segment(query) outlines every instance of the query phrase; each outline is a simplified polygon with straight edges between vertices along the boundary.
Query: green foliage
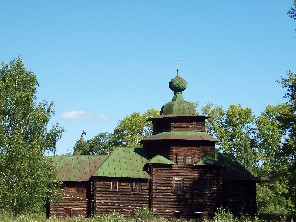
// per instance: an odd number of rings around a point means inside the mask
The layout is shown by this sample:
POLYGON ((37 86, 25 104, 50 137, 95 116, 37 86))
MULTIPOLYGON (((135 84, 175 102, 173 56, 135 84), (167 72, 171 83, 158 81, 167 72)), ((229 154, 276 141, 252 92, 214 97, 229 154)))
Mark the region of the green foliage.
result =
POLYGON ((226 221, 231 222, 235 222, 239 220, 236 218, 235 217, 232 213, 222 208, 218 208, 212 220, 209 221, 216 222, 224 222, 226 221))
POLYGON ((2 64, 0 72, 0 209, 4 209, 15 214, 26 212, 36 212, 43 208, 45 201, 50 201, 54 195, 53 191, 59 183, 56 178, 56 173, 51 161, 43 156, 45 151, 55 151, 56 142, 61 136, 63 129, 57 124, 48 130, 47 126, 50 118, 53 113, 53 103, 48 103, 44 101, 38 104, 36 102, 36 95, 38 83, 35 75, 24 67, 21 58, 17 58, 8 64, 2 64))
POLYGON ((268 214, 287 215, 291 213, 293 206, 292 201, 284 197, 265 186, 258 185, 257 188, 257 195, 258 213, 261 214, 268 214))
POLYGON ((152 134, 152 124, 149 118, 154 117, 159 115, 159 110, 151 109, 143 114, 135 112, 127 116, 122 120, 118 124, 115 129, 113 133, 109 133, 105 132, 100 133, 93 138, 86 141, 82 138, 75 143, 74 150, 74 155, 107 155, 111 153, 114 149, 114 148, 119 146, 124 147, 140 147, 140 140, 144 137, 152 134))
POLYGON ((285 115, 281 115, 281 119, 280 119, 282 126, 286 132, 283 144, 283 152, 284 160, 282 168, 283 168, 283 172, 284 176, 287 181, 288 192, 287 196, 291 198, 295 208, 296 208, 296 173, 295 175, 296 169, 296 132, 296 74, 293 73, 289 71, 286 78, 282 78, 280 82, 285 90, 286 88, 286 92, 284 96, 287 100, 286 105, 288 106, 285 115))
POLYGON ((152 134, 152 125, 150 121, 146 121, 150 119, 148 118, 154 117, 159 115, 159 111, 154 109, 149 110, 143 114, 139 113, 140 112, 135 112, 130 115, 126 116, 124 119, 119 122, 114 131, 114 136, 118 146, 131 147, 135 147, 140 146, 140 142, 143 137, 147 136, 152 134))
POLYGON ((287 77, 278 81, 286 91, 284 97, 288 102, 274 106, 268 105, 262 113, 257 117, 254 116, 250 108, 243 108, 239 105, 231 105, 226 111, 220 106, 208 104, 201 109, 203 113, 211 117, 207 122, 208 133, 216 137, 219 141, 218 148, 221 152, 225 152, 259 178, 261 182, 258 198, 259 208, 278 212, 293 213, 292 209, 296 206, 296 137, 296 74, 288 72, 287 77), (268 201, 269 199, 273 202, 268 201))
POLYGON ((254 169, 254 165, 256 165, 256 152, 253 145, 254 141, 254 124, 255 118, 250 108, 244 108, 239 105, 231 105, 227 110, 223 110, 221 106, 215 106, 212 104, 208 104, 202 108, 202 113, 209 116, 212 117, 208 119, 207 124, 208 133, 214 136, 219 140, 218 145, 218 149, 222 152, 226 152, 229 156, 237 161, 243 165, 247 169, 252 172, 254 169))
POLYGON ((146 222, 153 221, 155 218, 156 220, 156 216, 153 213, 148 207, 149 206, 144 206, 144 207, 136 209, 134 213, 134 219, 135 217, 137 221, 148 221, 146 222))
POLYGON ((114 139, 114 135, 111 133, 106 132, 102 132, 97 135, 93 138, 89 140, 85 141, 82 137, 76 143, 74 147, 74 155, 108 155, 114 150, 116 142, 114 139))
POLYGON ((296 20, 296 0, 293 1, 293 5, 294 6, 290 7, 290 9, 287 14, 293 19, 296 20))

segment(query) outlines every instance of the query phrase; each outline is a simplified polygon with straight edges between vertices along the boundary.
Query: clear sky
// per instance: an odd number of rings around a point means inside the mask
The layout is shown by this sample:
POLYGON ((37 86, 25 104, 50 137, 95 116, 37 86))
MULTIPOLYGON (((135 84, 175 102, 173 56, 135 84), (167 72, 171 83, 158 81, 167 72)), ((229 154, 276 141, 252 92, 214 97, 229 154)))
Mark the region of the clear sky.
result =
POLYGON ((57 155, 71 151, 84 129, 87 133, 84 139, 89 139, 101 132, 112 132, 118 121, 133 112, 144 112, 151 108, 160 109, 163 104, 171 100, 172 94, 168 87, 168 83, 176 74, 176 60, 180 58, 180 74, 189 83, 183 97, 188 101, 200 103, 200 107, 209 102, 226 107, 232 104, 240 104, 244 107, 251 107, 256 115, 263 111, 267 104, 275 105, 281 102, 284 91, 276 81, 290 70, 296 73, 296 22, 287 16, 287 12, 292 4, 292 0, 145 0, 131 0, 127 1, 117 0, 91 0, 87 1, 67 0, 27 1, 19 0, 0 0, 0 62, 8 62, 21 54, 26 67, 37 75, 40 85, 38 89, 38 100, 54 101, 56 113, 51 122, 59 122, 66 130, 57 146, 57 155))

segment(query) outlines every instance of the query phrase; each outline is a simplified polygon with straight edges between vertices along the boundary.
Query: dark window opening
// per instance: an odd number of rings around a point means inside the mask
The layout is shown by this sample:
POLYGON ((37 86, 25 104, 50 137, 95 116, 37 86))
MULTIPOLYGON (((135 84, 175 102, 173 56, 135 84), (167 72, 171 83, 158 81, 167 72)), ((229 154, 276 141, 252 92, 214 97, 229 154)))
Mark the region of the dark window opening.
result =
POLYGON ((184 154, 180 153, 178 153, 177 156, 177 164, 180 165, 184 165, 184 154))
POLYGON ((135 192, 140 192, 141 190, 140 182, 133 182, 132 185, 132 191, 135 192))
POLYGON ((116 181, 111 181, 110 188, 110 190, 114 191, 118 191, 118 182, 116 181))
POLYGON ((200 194, 201 193, 210 193, 212 190, 216 185, 215 181, 213 180, 209 180, 203 179, 199 181, 198 182, 197 188, 200 194))
POLYGON ((173 183, 173 188, 176 193, 182 193, 183 189, 183 180, 179 178, 174 178, 173 183))

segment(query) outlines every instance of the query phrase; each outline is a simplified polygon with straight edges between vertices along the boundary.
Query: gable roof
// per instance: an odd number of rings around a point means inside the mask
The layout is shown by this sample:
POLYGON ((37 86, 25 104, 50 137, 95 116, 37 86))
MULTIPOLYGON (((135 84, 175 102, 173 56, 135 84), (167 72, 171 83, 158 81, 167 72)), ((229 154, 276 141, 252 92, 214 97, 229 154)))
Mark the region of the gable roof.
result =
POLYGON ((137 178, 141 178, 146 179, 150 178, 149 174, 145 171, 144 166, 148 161, 147 157, 146 152, 143 148, 124 148, 116 148, 110 155, 106 160, 94 174, 93 172, 93 176, 110 177, 120 177, 137 178))
POLYGON ((73 181, 75 182, 88 181, 89 179, 95 171, 99 168, 102 163, 106 160, 107 156, 86 156, 82 155, 80 156, 56 156, 50 157, 55 165, 57 166, 58 179, 61 181, 73 181))
POLYGON ((250 181, 257 181, 257 178, 254 176, 246 169, 240 164, 236 161, 232 160, 227 154, 223 153, 217 153, 216 158, 219 163, 223 166, 223 180, 226 181, 250 181))
POLYGON ((174 163, 174 162, 160 155, 158 155, 154 157, 149 161, 147 162, 150 164, 166 164, 173 165, 174 163))

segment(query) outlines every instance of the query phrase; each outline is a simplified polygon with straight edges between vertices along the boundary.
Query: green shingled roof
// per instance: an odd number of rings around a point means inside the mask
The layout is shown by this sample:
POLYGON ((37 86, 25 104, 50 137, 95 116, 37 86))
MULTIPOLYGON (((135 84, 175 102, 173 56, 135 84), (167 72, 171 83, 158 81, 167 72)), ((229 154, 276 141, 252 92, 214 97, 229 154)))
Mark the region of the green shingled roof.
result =
POLYGON ((185 101, 183 97, 182 92, 186 89, 187 85, 187 83, 184 79, 180 77, 177 69, 177 76, 170 81, 169 83, 169 87, 174 93, 174 95, 172 101, 167 103, 166 104, 162 106, 160 114, 163 115, 197 115, 195 106, 193 103, 185 101))
POLYGON ((56 156, 50 157, 53 161, 53 162, 57 167, 58 175, 58 179, 61 181, 76 181, 78 182, 83 181, 88 181, 89 179, 95 171, 99 168, 102 163, 106 160, 107 156, 87 156, 81 155, 83 156, 56 156))
POLYGON ((193 131, 172 131, 170 132, 163 132, 153 135, 147 137, 143 139, 143 141, 148 140, 171 140, 175 139, 175 140, 179 139, 186 140, 199 140, 212 141, 214 142, 219 141, 213 137, 205 132, 193 131))
POLYGON ((258 179, 254 176, 240 164, 237 162, 231 159, 227 154, 221 153, 217 153, 216 156, 217 161, 223 166, 223 177, 225 181, 235 181, 252 180, 256 180, 258 179))
POLYGON ((196 165, 221 165, 221 163, 217 160, 209 156, 206 156, 202 158, 196 165))
POLYGON ((92 176, 113 177, 118 177, 139 178, 150 178, 149 174, 143 169, 145 164, 148 162, 145 150, 141 148, 116 148, 106 160, 100 167, 92 176))
POLYGON ((174 162, 160 155, 158 155, 154 157, 149 161, 147 162, 150 164, 170 164, 170 165, 174 164, 174 162))
POLYGON ((252 174, 241 165, 237 162, 231 159, 227 154, 221 153, 216 153, 215 159, 211 158, 210 156, 206 156, 199 161, 196 165, 201 165, 199 166, 206 165, 211 165, 222 166, 223 174, 223 180, 226 181, 239 181, 254 180, 258 180, 252 174))

